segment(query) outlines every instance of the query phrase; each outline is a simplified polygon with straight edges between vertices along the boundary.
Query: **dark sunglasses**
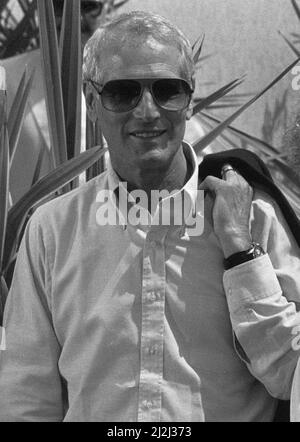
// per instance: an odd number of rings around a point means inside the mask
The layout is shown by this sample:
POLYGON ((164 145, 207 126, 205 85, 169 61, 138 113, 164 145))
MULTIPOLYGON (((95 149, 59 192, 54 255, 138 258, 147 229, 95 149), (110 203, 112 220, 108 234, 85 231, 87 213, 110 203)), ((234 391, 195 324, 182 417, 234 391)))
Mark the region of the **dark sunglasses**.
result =
POLYGON ((135 108, 140 101, 143 95, 145 87, 148 87, 155 103, 164 110, 171 111, 181 111, 188 107, 190 103, 193 91, 190 86, 185 80, 173 78, 163 78, 161 79, 127 79, 113 80, 106 83, 103 87, 92 80, 89 80, 92 84, 96 91, 101 97, 102 104, 105 109, 114 112, 126 112, 135 108))

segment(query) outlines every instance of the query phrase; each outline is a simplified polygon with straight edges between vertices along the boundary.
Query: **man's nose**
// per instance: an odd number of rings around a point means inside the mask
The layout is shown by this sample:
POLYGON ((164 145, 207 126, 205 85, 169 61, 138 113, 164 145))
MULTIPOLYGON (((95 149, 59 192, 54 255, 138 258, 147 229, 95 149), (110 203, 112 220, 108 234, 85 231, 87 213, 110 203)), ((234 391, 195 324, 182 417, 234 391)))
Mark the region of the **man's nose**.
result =
POLYGON ((154 120, 160 117, 160 110, 158 106, 155 102, 150 91, 150 90, 145 88, 143 92, 143 94, 138 104, 134 110, 133 113, 135 118, 139 119, 143 119, 145 121, 149 121, 154 120))

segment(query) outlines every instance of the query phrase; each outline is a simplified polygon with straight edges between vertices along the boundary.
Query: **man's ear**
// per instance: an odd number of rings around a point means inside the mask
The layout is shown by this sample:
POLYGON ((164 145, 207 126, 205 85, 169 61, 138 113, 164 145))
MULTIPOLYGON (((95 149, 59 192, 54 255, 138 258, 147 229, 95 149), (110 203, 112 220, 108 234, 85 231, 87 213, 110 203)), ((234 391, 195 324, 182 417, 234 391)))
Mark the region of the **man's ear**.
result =
MULTIPOLYGON (((187 120, 190 120, 193 115, 193 97, 192 99, 187 110, 186 117, 187 120)), ((195 90, 196 82, 194 73, 192 76, 191 83, 192 81, 192 88, 194 92, 195 90)))
POLYGON ((186 120, 190 120, 193 115, 193 100, 191 100, 191 103, 190 103, 186 113, 186 120))
POLYGON ((90 120, 94 123, 97 121, 98 117, 97 106, 96 107, 97 101, 97 97, 95 96, 95 92, 93 86, 88 82, 84 84, 84 92, 85 96, 87 113, 90 120))

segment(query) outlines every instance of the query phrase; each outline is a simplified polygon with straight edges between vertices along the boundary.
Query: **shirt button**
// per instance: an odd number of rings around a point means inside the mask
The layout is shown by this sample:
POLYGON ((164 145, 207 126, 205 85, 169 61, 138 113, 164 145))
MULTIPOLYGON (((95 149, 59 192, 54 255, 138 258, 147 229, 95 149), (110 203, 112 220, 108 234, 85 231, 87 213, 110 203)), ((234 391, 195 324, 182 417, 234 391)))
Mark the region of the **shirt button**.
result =
POLYGON ((157 346, 151 346, 153 347, 149 347, 148 352, 149 355, 151 356, 156 354, 158 350, 157 346))
POLYGON ((156 248, 158 245, 159 244, 155 241, 151 241, 150 244, 152 248, 156 248))
POLYGON ((151 401, 144 400, 142 404, 144 408, 150 409, 153 405, 151 401))
POLYGON ((155 302, 158 298, 157 294, 153 291, 149 293, 148 296, 148 301, 151 302, 155 302))

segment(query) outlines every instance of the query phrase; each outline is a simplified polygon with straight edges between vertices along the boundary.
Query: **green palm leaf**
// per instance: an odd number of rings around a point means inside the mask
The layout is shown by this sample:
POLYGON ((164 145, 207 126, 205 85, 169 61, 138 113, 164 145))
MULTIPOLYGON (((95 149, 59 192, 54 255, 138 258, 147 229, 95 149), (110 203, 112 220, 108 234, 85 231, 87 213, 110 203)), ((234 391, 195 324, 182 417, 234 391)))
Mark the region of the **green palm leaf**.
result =
POLYGON ((198 63, 202 50, 205 37, 205 35, 202 35, 204 36, 198 38, 196 42, 194 44, 192 48, 193 52, 194 52, 193 56, 194 64, 196 65, 198 63), (200 40, 201 40, 200 46, 199 47, 197 51, 195 53, 195 49, 200 40))
POLYGON ((37 182, 8 212, 7 236, 6 234, 4 268, 7 269, 16 251, 19 240, 20 233, 29 210, 72 180, 103 156, 106 151, 100 147, 94 147, 74 158, 59 166, 37 182))
POLYGON ((278 31, 278 32, 288 45, 296 55, 296 56, 300 57, 300 52, 284 35, 281 31, 278 31))
POLYGON ((15 116, 17 112, 20 105, 22 95, 24 92, 27 71, 27 67, 26 67, 20 80, 16 93, 9 112, 8 117, 7 125, 9 137, 12 132, 15 125, 15 116))
POLYGON ((196 152, 198 152, 204 149, 227 127, 236 119, 247 109, 280 80, 299 62, 300 58, 298 58, 286 68, 271 82, 260 92, 256 95, 240 108, 224 121, 217 126, 217 127, 207 134, 197 142, 193 145, 196 152))
MULTIPOLYGON (((4 125, 1 130, 0 139, 0 203, 1 210, 0 215, 0 274, 3 260, 5 239, 7 224, 8 200, 9 173, 9 150, 7 130, 6 126, 4 125)), ((2 100, 1 94, 2 95, 3 91, 0 91, 0 103, 2 100)))
MULTIPOLYGON (((263 140, 260 139, 254 136, 236 128, 230 125, 228 125, 226 129, 233 133, 236 136, 241 140, 251 144, 254 145, 261 150, 262 150, 267 154, 273 154, 278 155, 279 151, 273 146, 263 140)), ((201 116, 203 116, 209 120, 217 124, 221 124, 221 120, 211 115, 206 112, 201 112, 201 116)))
POLYGON ((193 108, 193 115, 197 114, 199 112, 207 107, 227 94, 232 90, 241 84, 244 80, 244 78, 240 78, 242 79, 236 79, 216 91, 205 98, 200 100, 200 102, 196 104, 193 108))
POLYGON ((294 9, 299 20, 300 20, 300 10, 295 0, 291 0, 292 5, 294 9))
POLYGON ((9 151, 7 129, 7 114, 6 116, 7 105, 5 71, 3 68, 0 68, 0 209, 1 207, 0 216, 0 275, 1 273, 2 263, 3 259, 5 238, 7 223, 8 199, 9 173, 9 151))
POLYGON ((80 153, 81 129, 81 90, 82 68, 81 43, 81 23, 80 0, 65 0, 62 29, 60 42, 61 64, 61 72, 65 120, 67 141, 68 159, 72 158, 80 153))
POLYGON ((7 298, 8 293, 8 289, 5 281, 3 276, 0 276, 0 326, 2 326, 3 316, 5 303, 7 298))
POLYGON ((37 183, 37 182, 39 179, 40 178, 43 161, 45 154, 45 147, 43 146, 41 146, 35 168, 31 186, 32 186, 37 183))
POLYGON ((44 0, 37 0, 40 28, 40 35, 42 59, 42 65, 43 69, 46 94, 46 103, 49 125, 50 137, 54 161, 54 165, 58 166, 67 160, 67 146, 64 111, 59 53, 54 12, 52 1, 44 0))
POLYGON ((199 69, 201 68, 203 62, 208 59, 212 57, 213 56, 215 55, 212 53, 210 54, 208 54, 204 56, 200 57, 199 58, 197 62, 197 64, 196 68, 199 69))
POLYGON ((25 116, 25 113, 28 99, 32 85, 34 76, 34 72, 32 72, 28 80, 26 82, 26 76, 27 74, 26 69, 21 80, 10 111, 8 118, 8 132, 9 140, 10 160, 10 164, 12 163, 17 147, 25 116))

